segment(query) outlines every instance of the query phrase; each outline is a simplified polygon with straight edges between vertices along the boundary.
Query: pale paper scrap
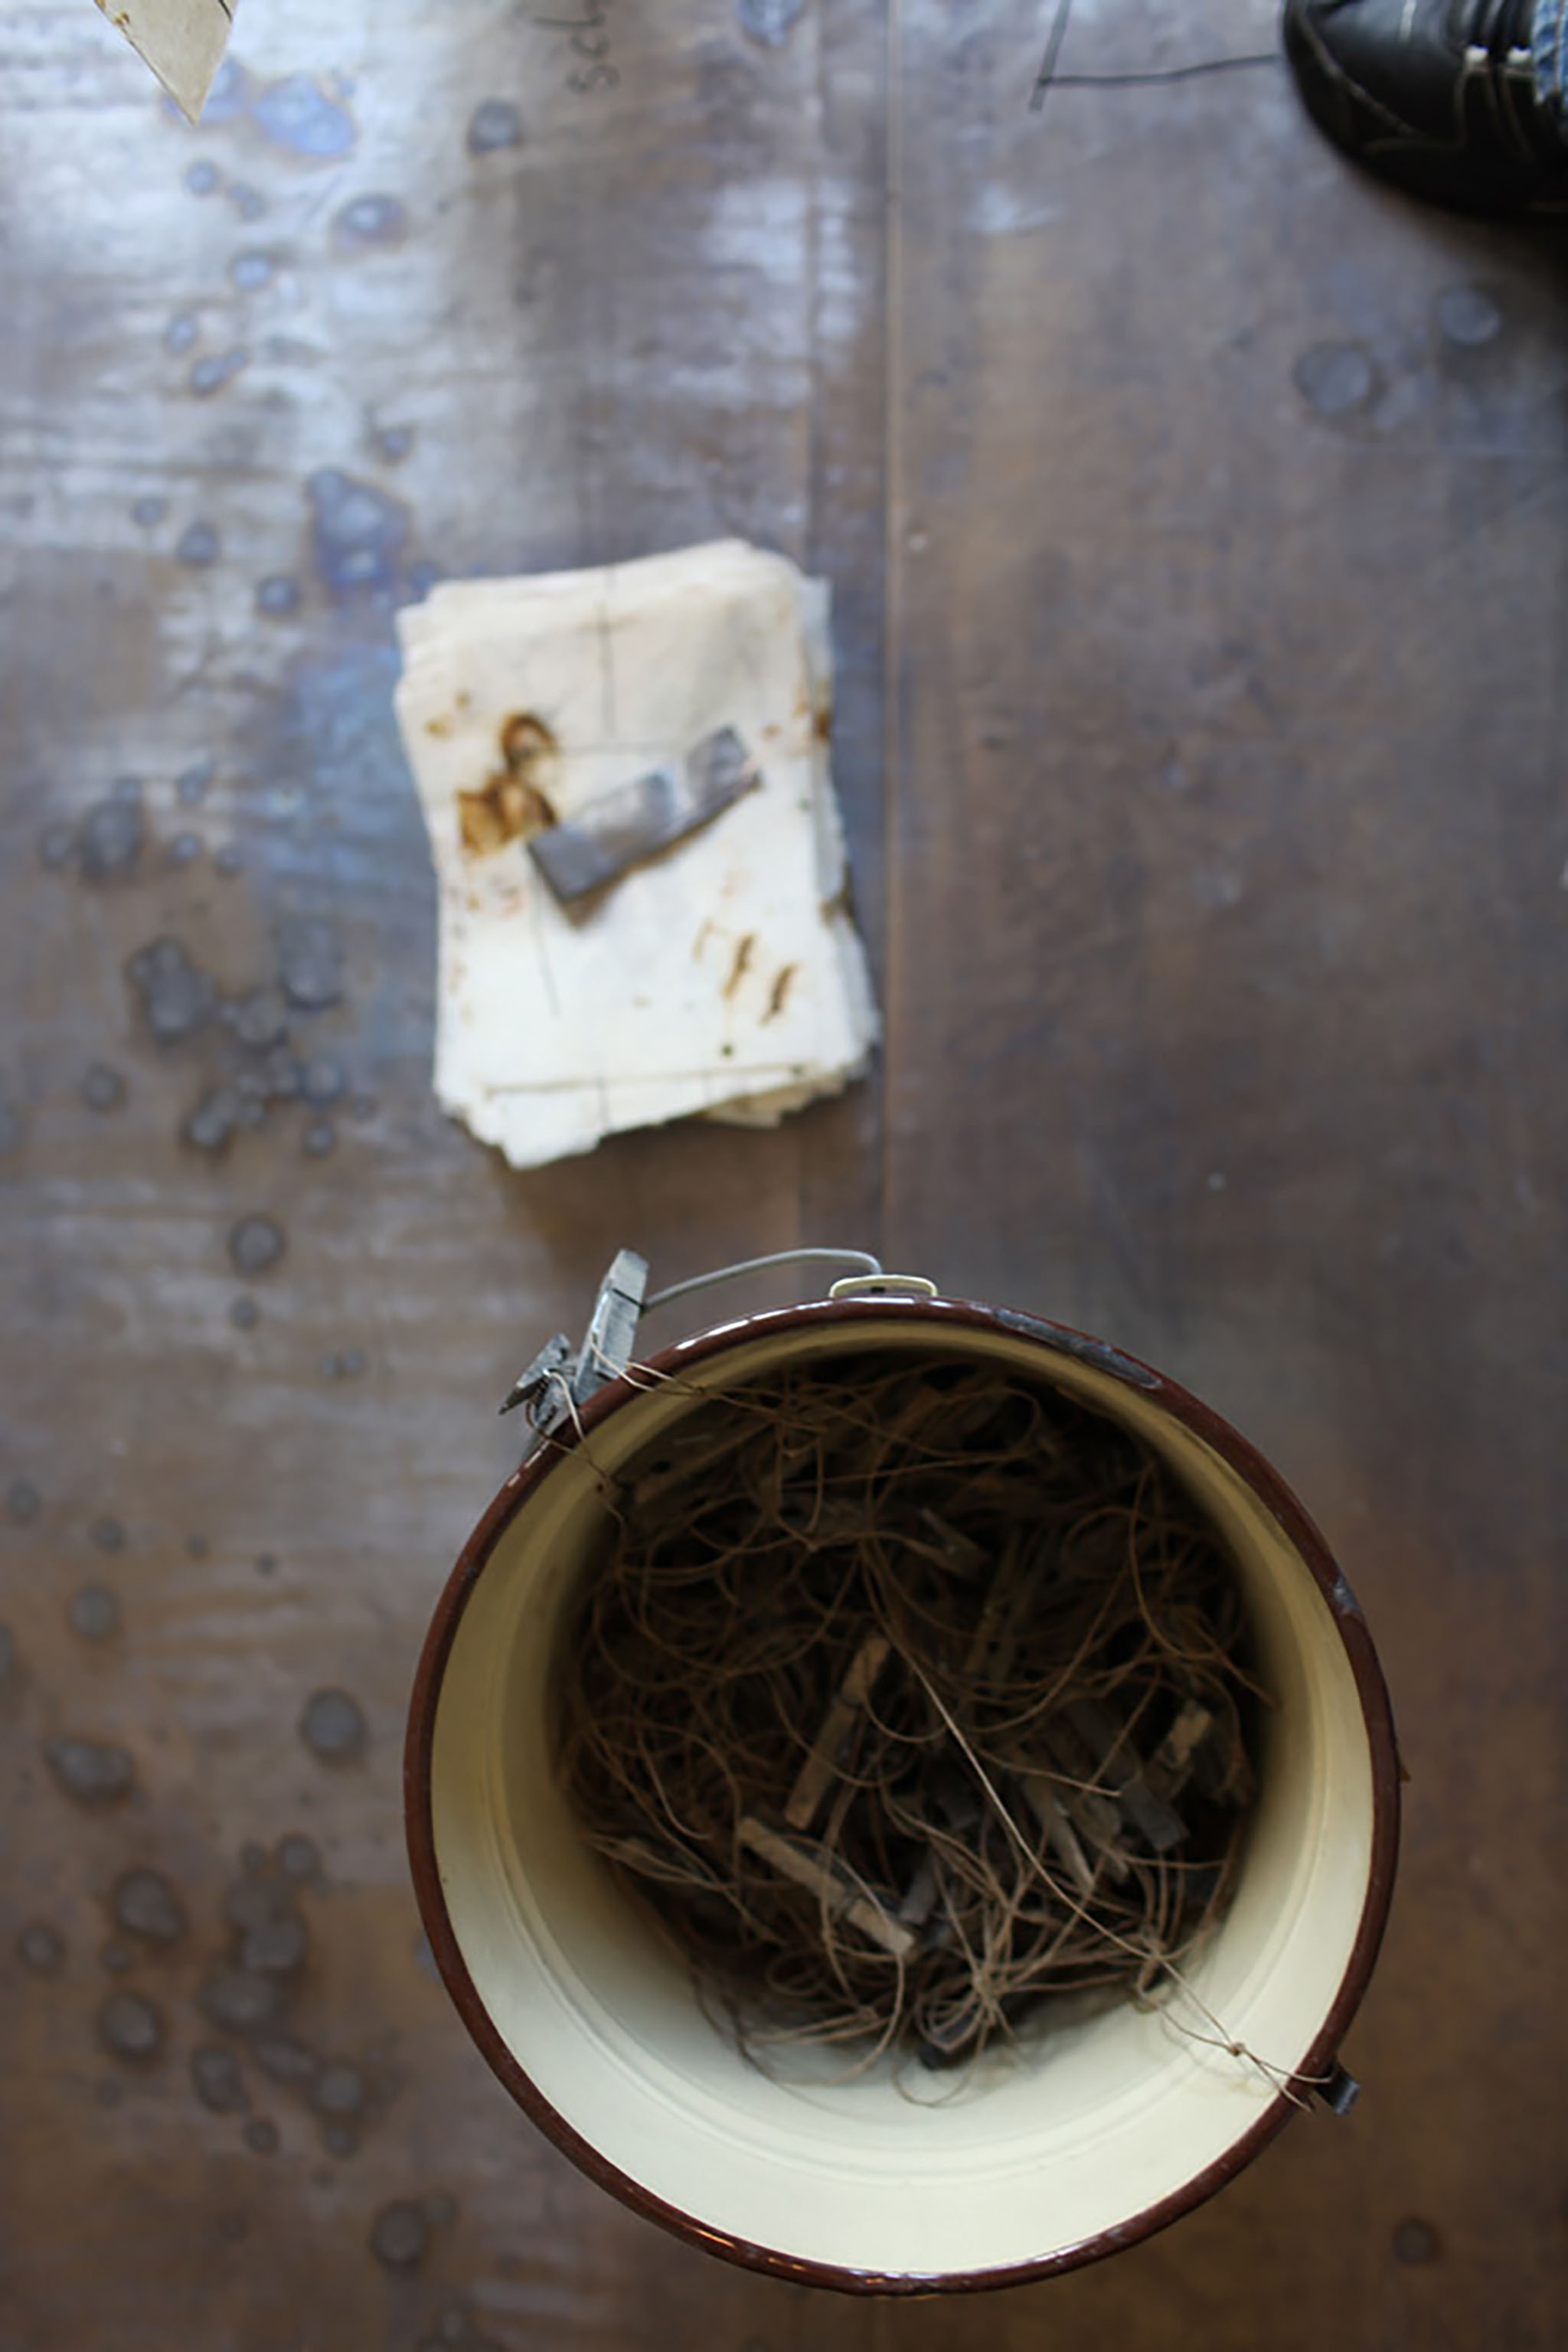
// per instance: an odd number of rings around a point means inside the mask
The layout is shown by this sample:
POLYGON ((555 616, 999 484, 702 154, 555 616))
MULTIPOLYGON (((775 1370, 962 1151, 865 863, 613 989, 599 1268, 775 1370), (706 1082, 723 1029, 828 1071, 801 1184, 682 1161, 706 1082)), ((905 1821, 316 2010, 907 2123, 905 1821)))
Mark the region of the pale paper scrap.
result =
POLYGON ((701 1112, 766 1123, 861 1073, 879 1025, 861 946, 844 905, 845 850, 820 723, 829 694, 826 593, 785 559, 731 541, 595 572, 440 585, 398 620, 405 660, 396 709, 430 833, 440 904, 436 1090, 445 1108, 524 1167, 584 1150, 613 1130, 701 1112), (497 767, 501 727, 523 711, 545 722, 561 750, 548 785, 556 816, 568 820, 595 794, 683 753, 718 726, 735 726, 762 767, 763 785, 664 856, 631 873, 584 914, 559 907, 519 840, 479 858, 463 847, 457 795, 481 787, 497 767))
POLYGON ((191 122, 196 122, 222 58, 230 32, 235 0, 97 0, 97 5, 142 57, 191 122))

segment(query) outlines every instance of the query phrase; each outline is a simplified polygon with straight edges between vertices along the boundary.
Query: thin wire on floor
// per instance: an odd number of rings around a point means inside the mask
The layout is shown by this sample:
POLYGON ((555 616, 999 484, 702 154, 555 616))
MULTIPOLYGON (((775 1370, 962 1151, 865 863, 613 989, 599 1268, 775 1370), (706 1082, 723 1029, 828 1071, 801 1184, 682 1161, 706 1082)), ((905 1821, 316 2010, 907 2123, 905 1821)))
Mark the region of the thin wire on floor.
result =
POLYGON ((1058 0, 1041 66, 1031 90, 1030 110, 1040 111, 1047 90, 1052 88, 1103 89, 1177 83, 1227 72, 1254 69, 1280 62, 1279 51, 1244 53, 1170 67, 1110 73, 1060 73, 1057 68, 1070 20, 1072 0, 1058 0))

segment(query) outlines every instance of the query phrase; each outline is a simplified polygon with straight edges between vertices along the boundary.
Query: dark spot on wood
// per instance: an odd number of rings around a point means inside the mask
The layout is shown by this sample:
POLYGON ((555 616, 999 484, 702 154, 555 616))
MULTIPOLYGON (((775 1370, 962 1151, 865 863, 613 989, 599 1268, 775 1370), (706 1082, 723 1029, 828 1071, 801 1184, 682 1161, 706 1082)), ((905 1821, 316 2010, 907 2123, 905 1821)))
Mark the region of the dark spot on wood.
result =
POLYGON ((190 1113, 181 1129, 182 1138, 194 1149, 212 1155, 225 1150, 241 1123, 245 1105, 237 1089, 225 1084, 208 1090, 190 1113))
POLYGON ((255 2033, 272 2022, 285 2004, 286 1989, 276 1977, 223 1967, 210 1973, 197 1992, 197 2004, 212 2023, 226 2032, 241 2036, 255 2033))
POLYGON ((283 1255, 287 1242, 283 1230, 274 1220, 263 1214, 254 1214, 240 1219, 231 1227, 227 1240, 228 1254, 237 1271, 247 1279, 254 1279, 270 1269, 283 1255))
POLYGON ((224 1894, 222 1906, 225 1921, 242 1937, 275 1922, 284 1922, 297 1916, 291 1889, 269 1874, 266 1848, 247 1844, 241 1854, 246 1875, 231 1883, 224 1894))
POLYGON ((11 1522, 18 1526, 30 1524, 38 1515, 41 1506, 41 1495, 32 1481, 23 1476, 17 1476, 12 1480, 6 1493, 6 1507, 11 1522))
POLYGON ((82 875, 90 881, 102 882, 123 877, 135 870, 144 845, 144 824, 139 800, 117 792, 89 810, 82 826, 79 846, 82 875))
POLYGON ((303 1066, 300 1080, 300 1089, 307 1102, 319 1107, 327 1107, 338 1101, 347 1089, 347 1077, 342 1064, 333 1054, 324 1052, 311 1055, 303 1066))
MULTIPOLYGON (((236 346, 220 354, 207 354, 196 360, 190 369, 187 380, 190 392, 198 398, 211 397, 221 390, 248 364, 249 352, 245 346, 236 346)), ((193 526, 177 551, 181 560, 187 562, 214 561, 219 549, 217 537, 209 525, 199 523, 193 526), (211 556, 200 557, 186 551, 186 543, 195 532, 205 533, 211 541, 213 551, 211 556)))
POLYGON ((121 1628, 121 1609, 118 1598, 110 1589, 96 1583, 89 1583, 78 1588, 68 1603, 68 1613, 72 1628, 83 1640, 100 1642, 111 1638, 121 1628))
POLYGON ((43 1746, 44 1759, 62 1792, 82 1806, 109 1805, 129 1796, 134 1782, 134 1771, 130 1753, 117 1744, 66 1736, 47 1738, 43 1746))
POLYGON ((1483 287, 1463 284, 1442 289, 1433 306, 1440 333, 1447 343, 1473 350, 1497 338, 1503 325, 1503 311, 1492 295, 1483 287))
POLYGON ((395 2200, 384 2207, 375 2218, 369 2241, 372 2252, 382 2265, 392 2270, 412 2270, 419 2265, 428 2244, 428 2227, 417 2205, 408 2200, 395 2200))
POLYGON ((1411 2218, 1400 2222, 1393 2231, 1392 2243, 1396 2261, 1410 2266, 1424 2266, 1437 2261, 1440 2250, 1440 2242, 1436 2232, 1429 2223, 1420 2218, 1411 2218))
MULTIPOLYGON (((297 1881, 311 1880, 320 1874, 321 1856, 315 1842, 304 1832, 289 1832, 282 1838, 277 1850, 278 1865, 286 1877, 297 1881)), ((268 1564, 276 1567, 275 1560, 268 1564)))
POLYGON ((738 0, 737 13, 742 31, 758 45, 772 49, 780 49, 787 46, 791 35, 804 10, 804 0, 738 0))
POLYGON ((98 2011, 98 2033, 100 2043, 111 2055, 129 2062, 146 2063, 157 2059, 164 2040, 163 2020, 155 2004, 134 1993, 118 1992, 108 1995, 98 2011))
POLYGON ((154 1040, 161 1045, 176 1044, 203 1028, 217 1002, 216 987, 211 977, 194 965, 180 940, 163 936, 148 943, 131 957, 125 968, 128 981, 140 1000, 142 1009, 154 1040))
POLYGON ((242 1969, 254 1974, 288 1976, 300 1966, 308 1954, 308 1940, 303 1922, 296 1916, 270 1920, 246 1932, 240 1948, 239 1959, 242 1969))
POLYGON ((1378 386, 1379 378, 1367 351, 1354 341, 1321 341, 1301 352, 1292 369, 1293 381, 1303 398, 1321 417, 1331 422, 1365 408, 1378 386))
POLYGON ((334 925, 323 917, 290 916, 274 926, 273 940, 278 976, 286 998, 297 1008, 311 1012, 324 1009, 338 1002, 342 992, 342 947, 334 925))
POLYGON ((519 111, 513 104, 500 98, 489 98, 479 103, 469 118, 466 143, 470 155, 482 155, 515 147, 522 142, 522 128, 519 111))
POLYGON ((174 1888, 163 1874, 150 1867, 141 1866, 125 1871, 115 1883, 110 1900, 115 1919, 126 1930, 151 1942, 166 1946, 178 1942, 186 1930, 186 1916, 174 1888))
POLYGON ((334 238, 341 246, 365 247, 390 247, 403 244, 408 233, 408 218, 403 204, 395 196, 376 194, 359 196, 342 208, 334 217, 332 228, 334 238))
POLYGON ((204 569, 216 563, 221 551, 221 541, 216 529, 204 520, 192 523, 182 535, 175 548, 176 560, 188 566, 204 569))
MULTIPOLYGON (((347 108, 317 81, 303 72, 293 72, 263 89, 251 107, 252 119, 267 140, 311 159, 329 160, 345 156, 355 144, 356 126, 347 108)), ((209 121, 214 119, 210 99, 204 118, 209 121)))
POLYGON ((31 1923, 22 1930, 17 1939, 16 1951, 23 1965, 30 1973, 43 1977, 54 1977, 60 1973, 65 1964, 66 1948, 63 1939, 50 1924, 39 1921, 31 1923))
POLYGON ((218 2044, 203 2044, 193 2051, 190 2062, 191 2079, 198 2100, 208 2111, 221 2114, 243 2111, 248 2102, 238 2061, 233 2053, 218 2044))
POLYGON ((302 1712, 299 1727, 301 1738, 313 1753, 325 1761, 340 1762, 359 1755, 365 1738, 364 1717, 356 1701, 347 1693, 336 1688, 324 1688, 310 1695, 302 1712))
POLYGON ((263 985, 249 990, 245 995, 224 1007, 224 1019, 244 1046, 261 1050, 287 1041, 289 1011, 278 986, 263 985))
POLYGON ((318 2114, 342 2118, 361 2114, 366 2103, 367 2088, 363 2076, 357 2068, 344 2062, 333 2062, 326 2066, 315 2082, 310 2103, 318 2114))
POLYGON ((374 486, 335 468, 321 468, 307 478, 306 488, 312 510, 312 551, 320 577, 334 593, 350 597, 363 590, 389 588, 410 530, 407 509, 374 486))
POLYGON ((110 1066, 94 1062, 85 1073, 79 1087, 80 1097, 86 1107, 96 1112, 108 1113, 119 1109, 125 1100, 126 1084, 121 1073, 110 1066))
POLYGON ((292 2035, 279 2033, 263 2036, 251 2044, 251 2056, 258 2068, 268 2080, 291 2090, 308 2092, 321 2072, 321 2062, 314 2052, 292 2035))
POLYGON ((257 587, 255 598, 258 610, 271 617, 284 617, 297 611, 302 600, 299 581, 290 574, 274 574, 263 578, 257 587))

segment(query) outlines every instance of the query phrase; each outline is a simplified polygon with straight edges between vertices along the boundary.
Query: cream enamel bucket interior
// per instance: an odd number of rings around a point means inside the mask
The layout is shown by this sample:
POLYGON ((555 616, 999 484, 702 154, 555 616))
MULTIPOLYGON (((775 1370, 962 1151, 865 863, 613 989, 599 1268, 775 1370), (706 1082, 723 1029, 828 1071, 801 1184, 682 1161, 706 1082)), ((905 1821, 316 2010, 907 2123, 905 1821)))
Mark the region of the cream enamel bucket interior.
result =
POLYGON ((1000 2283, 1068 2266, 1144 2235, 1230 2178, 1289 2114, 1279 2079, 1323 2074, 1371 1968, 1392 1878, 1394 1760, 1385 1696, 1359 1612, 1297 1507, 1240 1439, 1156 1374, 1047 1324, 943 1302, 879 1301, 787 1310, 704 1334, 655 1359, 681 1391, 614 1386, 587 1407, 588 1445, 601 1472, 614 1472, 693 1405, 693 1394, 797 1360, 869 1347, 979 1357, 1052 1382, 1146 1437, 1213 1517, 1242 1576, 1271 1705, 1262 1736, 1259 1796, 1232 1908, 1189 1973, 1204 2009, 1177 1997, 1165 2016, 1123 2005, 993 2057, 960 2079, 889 2063, 844 2081, 822 2059, 758 2068, 704 2012, 683 1966, 580 1843, 549 1769, 547 1680, 558 1625, 605 1528, 596 1475, 576 1448, 517 1473, 464 1555, 434 1625, 416 1696, 409 1756, 410 1850, 434 1949, 468 2026, 508 2086, 571 2154, 626 2200, 718 2252, 795 2276, 891 2291, 1000 2283), (1211 2017, 1272 2072, 1183 2032, 1214 2034, 1211 2017))

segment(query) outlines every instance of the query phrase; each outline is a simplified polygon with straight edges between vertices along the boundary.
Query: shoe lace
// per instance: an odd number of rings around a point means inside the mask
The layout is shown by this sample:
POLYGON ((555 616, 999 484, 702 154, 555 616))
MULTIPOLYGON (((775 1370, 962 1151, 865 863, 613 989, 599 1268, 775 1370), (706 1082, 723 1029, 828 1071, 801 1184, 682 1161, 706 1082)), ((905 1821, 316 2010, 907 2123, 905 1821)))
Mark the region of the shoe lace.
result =
POLYGON ((1535 0, 1462 0, 1459 15, 1461 30, 1468 48, 1485 51, 1494 64, 1504 65, 1511 55, 1530 49, 1535 0))
POLYGON ((1560 173, 1563 161, 1563 135, 1551 113, 1539 101, 1532 72, 1520 76, 1515 61, 1531 58, 1535 0, 1459 0, 1453 22, 1472 58, 1488 60, 1477 78, 1487 85, 1495 129, 1531 164, 1545 163, 1560 173))

